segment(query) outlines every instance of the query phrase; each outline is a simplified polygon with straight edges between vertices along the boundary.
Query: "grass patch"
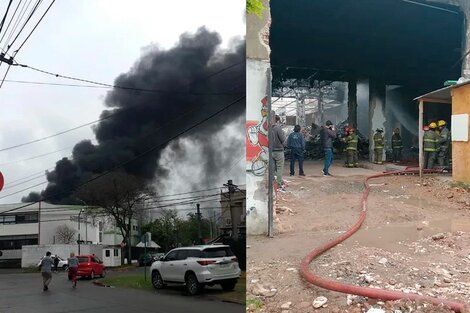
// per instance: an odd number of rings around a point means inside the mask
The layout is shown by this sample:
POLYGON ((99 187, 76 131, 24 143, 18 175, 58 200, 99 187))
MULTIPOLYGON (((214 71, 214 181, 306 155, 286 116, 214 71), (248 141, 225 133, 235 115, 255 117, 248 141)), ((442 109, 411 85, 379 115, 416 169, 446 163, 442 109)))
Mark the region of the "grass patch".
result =
POLYGON ((232 291, 226 292, 222 292, 212 295, 216 298, 226 302, 231 302, 241 304, 246 304, 246 272, 242 272, 241 276, 236 285, 234 290, 232 291))
POLYGON ((35 266, 29 266, 31 267, 26 267, 21 269, 22 272, 25 273, 36 273, 40 272, 40 271, 39 267, 35 266))
POLYGON ((246 306, 249 307, 253 307, 257 310, 261 308, 263 305, 263 303, 261 299, 254 297, 248 297, 246 300, 246 306))
POLYGON ((470 190, 470 183, 460 182, 452 182, 451 185, 451 187, 456 188, 462 188, 468 190, 470 190))
POLYGON ((146 282, 143 274, 138 275, 131 275, 125 276, 115 277, 100 279, 99 282, 108 285, 116 287, 121 287, 138 289, 142 289, 153 290, 151 283, 151 279, 148 275, 146 282))

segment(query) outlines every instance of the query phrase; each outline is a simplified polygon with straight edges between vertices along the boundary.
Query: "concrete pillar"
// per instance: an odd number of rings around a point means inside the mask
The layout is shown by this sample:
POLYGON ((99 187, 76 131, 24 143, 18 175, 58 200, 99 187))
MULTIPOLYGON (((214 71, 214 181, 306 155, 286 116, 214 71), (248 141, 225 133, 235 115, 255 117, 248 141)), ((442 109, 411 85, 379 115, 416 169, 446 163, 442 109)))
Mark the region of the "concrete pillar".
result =
POLYGON ((247 44, 247 77, 246 140, 246 200, 247 208, 246 217, 247 231, 249 235, 259 235, 268 233, 268 167, 269 163, 268 150, 268 91, 271 84, 270 77, 271 69, 270 62, 269 29, 271 20, 269 6, 269 0, 264 1, 265 10, 261 18, 253 14, 247 14, 246 20, 247 28, 246 40, 247 44))
POLYGON ((357 129, 357 79, 355 78, 351 78, 348 83, 348 124, 353 127, 357 129))
POLYGON ((305 127, 306 125, 305 105, 305 99, 303 99, 299 101, 299 99, 297 99, 296 102, 296 107, 297 105, 296 112, 296 123, 302 127, 305 127))
MULTIPOLYGON (((381 128, 384 129, 384 138, 387 139, 387 135, 385 131, 385 95, 386 97, 385 89, 386 91, 385 84, 375 79, 371 78, 369 81, 369 145, 369 149, 370 161, 373 161, 374 151, 373 137, 377 128, 381 128)), ((383 160, 385 160, 385 148, 384 150, 383 160)))

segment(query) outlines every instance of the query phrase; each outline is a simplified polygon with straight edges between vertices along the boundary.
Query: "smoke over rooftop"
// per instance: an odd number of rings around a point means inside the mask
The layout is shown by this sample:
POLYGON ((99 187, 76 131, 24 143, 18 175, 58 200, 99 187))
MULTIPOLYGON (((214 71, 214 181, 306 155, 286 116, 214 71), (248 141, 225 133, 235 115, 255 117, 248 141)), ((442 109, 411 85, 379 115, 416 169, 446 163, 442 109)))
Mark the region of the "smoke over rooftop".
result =
MULTIPOLYGON (((58 161, 54 170, 47 173, 48 186, 40 193, 31 193, 21 200, 25 202, 35 201, 42 197, 53 203, 75 203, 71 196, 73 188, 78 184, 87 180, 137 156, 153 147, 163 144, 169 139, 194 124, 238 99, 245 94, 245 42, 241 39, 233 39, 228 50, 220 50, 221 39, 219 35, 201 27, 195 34, 182 34, 176 46, 168 50, 162 50, 157 47, 150 47, 127 73, 122 74, 116 78, 114 85, 150 90, 170 91, 172 92, 156 92, 113 89, 106 96, 105 101, 106 109, 101 113, 101 118, 108 117, 95 126, 96 146, 89 140, 83 140, 74 146, 72 159, 64 158, 58 161)), ((211 144, 210 138, 220 138, 219 134, 224 127, 226 132, 232 132, 236 130, 243 134, 244 126, 239 122, 245 111, 245 101, 242 100, 220 114, 192 130, 184 138, 191 138, 206 158, 203 167, 206 177, 224 171, 224 166, 230 166, 240 155, 232 152, 240 150, 236 145, 241 145, 244 154, 243 140, 236 140, 229 145, 211 144), (240 125, 235 127, 227 129, 227 125, 240 125)), ((122 170, 152 182, 165 180, 169 171, 168 161, 162 167, 158 161, 165 144, 152 152, 124 166, 122 170)), ((178 155, 192 155, 184 143, 184 139, 171 143, 171 150, 178 155)), ((202 175, 201 184, 207 183, 207 179, 202 175)), ((177 161, 173 166, 179 166, 177 161)))

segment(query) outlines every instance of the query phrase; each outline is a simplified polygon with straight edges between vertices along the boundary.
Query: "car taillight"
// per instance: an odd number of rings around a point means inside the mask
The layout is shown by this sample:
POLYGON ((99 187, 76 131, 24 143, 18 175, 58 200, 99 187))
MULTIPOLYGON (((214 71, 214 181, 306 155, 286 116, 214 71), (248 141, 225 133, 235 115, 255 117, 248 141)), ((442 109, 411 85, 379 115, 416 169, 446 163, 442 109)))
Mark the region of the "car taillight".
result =
POLYGON ((231 260, 234 262, 238 262, 238 258, 237 257, 233 257, 231 260))
POLYGON ((91 263, 87 263, 87 266, 91 266, 91 263))
POLYGON ((197 261, 197 263, 203 266, 205 266, 216 263, 216 261, 212 260, 201 260, 197 261))

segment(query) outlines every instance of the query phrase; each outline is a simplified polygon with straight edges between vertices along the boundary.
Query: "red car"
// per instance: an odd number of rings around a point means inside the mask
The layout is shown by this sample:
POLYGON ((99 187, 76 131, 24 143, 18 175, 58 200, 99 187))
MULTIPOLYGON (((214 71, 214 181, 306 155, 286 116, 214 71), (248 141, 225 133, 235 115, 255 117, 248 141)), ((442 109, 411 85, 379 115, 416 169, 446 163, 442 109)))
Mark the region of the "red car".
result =
POLYGON ((79 261, 79 265, 77 273, 77 276, 83 277, 87 277, 93 280, 96 276, 105 277, 105 267, 100 259, 94 255, 81 255, 77 257, 79 261))

